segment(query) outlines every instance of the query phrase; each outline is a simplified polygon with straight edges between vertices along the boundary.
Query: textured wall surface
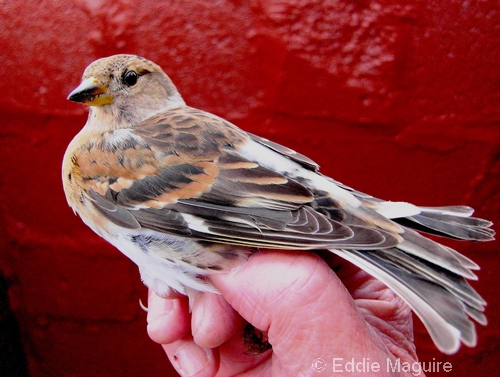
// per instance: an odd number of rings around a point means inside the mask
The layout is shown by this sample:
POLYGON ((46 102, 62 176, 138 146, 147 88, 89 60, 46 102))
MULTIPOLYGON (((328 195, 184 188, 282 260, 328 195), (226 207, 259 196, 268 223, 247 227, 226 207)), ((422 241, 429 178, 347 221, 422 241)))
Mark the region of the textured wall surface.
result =
MULTIPOLYGON (((65 147, 86 121, 86 109, 64 99, 78 83, 83 70, 92 60, 117 53, 135 53, 152 59, 166 70, 189 104, 223 116, 247 130, 280 142, 310 156, 322 166, 322 172, 348 185, 385 199, 410 201, 424 205, 465 204, 475 207, 477 215, 500 223, 500 8, 497 1, 377 0, 163 1, 45 0, 34 2, 11 0, 0 5, 0 209, 0 270, 10 285, 10 305, 19 322, 32 376, 157 376, 174 375, 160 347, 147 339, 144 314, 139 307, 138 298, 147 299, 135 265, 92 233, 66 206, 60 180, 60 166, 65 147)), ((450 243, 484 267, 475 286, 488 302, 489 326, 479 329, 479 345, 473 349, 463 347, 456 356, 440 355, 417 320, 415 333, 421 361, 451 361, 454 376, 493 375, 500 369, 500 296, 497 292, 499 263, 498 243, 476 244, 450 243)), ((433 376, 450 374, 428 373, 433 376)))

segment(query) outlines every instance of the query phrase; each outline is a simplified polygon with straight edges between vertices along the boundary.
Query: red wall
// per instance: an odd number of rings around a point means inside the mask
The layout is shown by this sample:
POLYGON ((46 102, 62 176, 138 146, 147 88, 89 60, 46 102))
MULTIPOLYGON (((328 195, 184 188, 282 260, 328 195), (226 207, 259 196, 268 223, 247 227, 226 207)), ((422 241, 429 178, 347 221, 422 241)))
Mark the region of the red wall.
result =
MULTIPOLYGON (((325 173, 353 187, 387 199, 412 201, 422 205, 466 204, 476 207, 478 215, 499 222, 500 130, 500 10, 497 1, 371 0, 303 1, 135 1, 71 0, 26 2, 21 0, 3 2, 0 8, 0 130, 1 271, 11 283, 10 303, 20 323, 32 376, 156 376, 173 374, 161 349, 146 337, 144 314, 138 304, 139 297, 146 303, 146 294, 134 265, 88 230, 65 204, 60 179, 60 166, 65 147, 86 121, 86 109, 64 99, 77 84, 84 69, 94 59, 118 53, 136 53, 158 62, 173 79, 189 104, 223 116, 245 129, 287 145, 317 160, 325 173)), ((454 376, 493 375, 500 369, 500 296, 497 292, 500 265, 496 243, 471 244, 449 243, 484 266, 476 287, 488 300, 489 327, 479 329, 479 345, 474 349, 463 348, 456 356, 439 355, 420 324, 415 325, 420 361, 442 360, 452 362, 454 376)))

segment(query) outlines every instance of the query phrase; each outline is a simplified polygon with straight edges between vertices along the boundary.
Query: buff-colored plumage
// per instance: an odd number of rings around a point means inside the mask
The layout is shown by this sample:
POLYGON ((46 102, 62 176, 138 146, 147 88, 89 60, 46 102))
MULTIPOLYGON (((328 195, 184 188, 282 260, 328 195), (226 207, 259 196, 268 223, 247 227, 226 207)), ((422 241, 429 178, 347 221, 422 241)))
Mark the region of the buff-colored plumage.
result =
POLYGON ((68 99, 90 105, 88 123, 69 145, 63 164, 63 183, 68 202, 85 223, 138 264, 143 281, 161 295, 172 289, 188 294, 194 291, 216 291, 205 276, 238 267, 257 247, 304 250, 327 249, 360 267, 380 280, 402 297, 424 322, 438 348, 447 353, 455 352, 462 342, 472 347, 476 342, 476 332, 471 318, 485 325, 484 301, 468 284, 465 279, 475 279, 476 264, 455 251, 426 238, 412 229, 465 240, 485 241, 494 238, 488 221, 471 217, 472 209, 460 206, 430 208, 404 203, 386 202, 356 191, 320 174, 317 165, 306 157, 278 144, 243 131, 227 121, 212 114, 186 106, 175 86, 159 66, 143 58, 129 55, 117 55, 94 62, 85 71, 81 85, 70 94, 68 99))

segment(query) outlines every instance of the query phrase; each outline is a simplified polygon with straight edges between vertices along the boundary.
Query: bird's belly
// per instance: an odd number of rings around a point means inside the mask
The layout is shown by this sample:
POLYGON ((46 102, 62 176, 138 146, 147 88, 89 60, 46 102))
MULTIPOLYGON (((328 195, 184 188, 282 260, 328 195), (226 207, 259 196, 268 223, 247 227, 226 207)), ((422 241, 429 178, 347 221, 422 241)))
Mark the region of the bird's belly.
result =
POLYGON ((147 230, 132 231, 121 228, 112 235, 107 233, 103 237, 139 266, 142 281, 158 294, 163 296, 169 293, 172 288, 183 294, 187 294, 186 287, 198 291, 218 292, 205 276, 214 273, 239 268, 247 259, 249 253, 248 249, 229 245, 200 243, 199 241, 183 237, 147 230))

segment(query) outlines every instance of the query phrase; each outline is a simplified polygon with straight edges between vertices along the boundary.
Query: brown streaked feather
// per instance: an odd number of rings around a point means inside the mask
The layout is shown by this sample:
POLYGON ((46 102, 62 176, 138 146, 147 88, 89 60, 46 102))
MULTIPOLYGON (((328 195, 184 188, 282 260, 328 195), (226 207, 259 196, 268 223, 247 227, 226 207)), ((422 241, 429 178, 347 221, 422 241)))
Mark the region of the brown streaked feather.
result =
MULTIPOLYGON (((395 238, 367 223, 360 224, 355 235, 348 225, 335 221, 335 217, 341 220, 346 218, 339 206, 326 198, 319 202, 322 193, 314 194, 301 183, 246 159, 237 153, 237 146, 249 137, 231 124, 215 116, 196 109, 184 107, 162 112, 137 125, 134 129, 108 131, 89 139, 76 150, 73 154, 83 188, 100 214, 116 225, 132 229, 139 227, 167 233, 192 236, 208 241, 267 247, 287 247, 310 248, 355 245, 361 247, 392 246, 397 242, 395 238), (189 214, 201 220, 208 232, 190 229, 181 213, 189 214), (315 211, 321 207, 336 212, 334 217, 327 211, 315 211)), ((316 164, 283 147, 281 151, 314 171, 316 164)), ((258 141, 276 150, 279 146, 258 138, 258 141)))
POLYGON ((218 163, 219 167, 223 169, 241 169, 245 168, 246 169, 256 168, 259 166, 257 163, 248 160, 238 155, 231 153, 226 153, 219 157, 218 163))
POLYGON ((128 188, 121 189, 116 198, 118 205, 129 206, 144 205, 152 207, 156 207, 162 204, 171 204, 176 202, 180 198, 195 198, 210 190, 211 186, 217 177, 218 169, 214 162, 203 161, 199 162, 186 163, 168 166, 159 169, 156 175, 152 176, 148 176, 136 181, 128 188), (154 205, 152 201, 158 202, 158 205, 154 205))

